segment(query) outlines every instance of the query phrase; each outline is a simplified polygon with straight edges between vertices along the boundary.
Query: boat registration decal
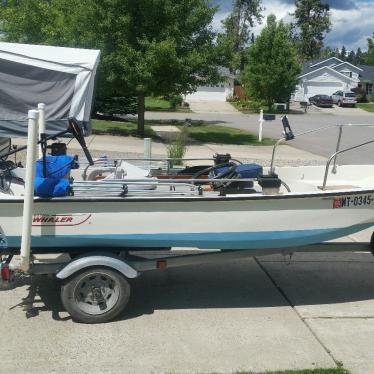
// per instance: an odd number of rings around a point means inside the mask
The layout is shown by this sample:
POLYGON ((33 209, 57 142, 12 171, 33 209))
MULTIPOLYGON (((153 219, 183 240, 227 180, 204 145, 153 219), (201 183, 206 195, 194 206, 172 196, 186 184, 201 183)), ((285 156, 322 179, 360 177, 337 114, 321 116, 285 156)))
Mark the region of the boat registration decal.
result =
POLYGON ((363 206, 374 205, 374 196, 372 195, 360 195, 358 196, 350 196, 335 198, 333 200, 333 207, 334 209, 339 208, 346 208, 359 206, 363 206))
POLYGON ((33 215, 33 221, 32 226, 78 226, 86 222, 91 216, 91 214, 80 214, 58 215, 48 215, 42 214, 40 215, 33 215))

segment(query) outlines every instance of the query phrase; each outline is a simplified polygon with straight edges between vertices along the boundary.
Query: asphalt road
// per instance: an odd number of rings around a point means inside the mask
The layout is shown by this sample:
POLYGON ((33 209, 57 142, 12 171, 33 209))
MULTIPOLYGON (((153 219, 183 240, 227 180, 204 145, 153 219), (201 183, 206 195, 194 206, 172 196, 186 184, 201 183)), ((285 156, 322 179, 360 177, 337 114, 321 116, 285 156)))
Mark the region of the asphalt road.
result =
MULTIPOLYGON (((343 109, 348 109, 346 115, 341 109, 338 114, 326 113, 313 113, 289 115, 289 120, 295 135, 321 127, 344 124, 372 124, 374 127, 374 114, 364 112, 360 110, 355 111, 348 108, 343 109)), ((183 120, 187 118, 194 120, 200 120, 210 123, 258 132, 258 115, 246 115, 239 113, 173 113, 147 112, 145 118, 154 120, 167 119, 183 120)), ((315 154, 327 157, 331 155, 335 150, 338 132, 338 128, 332 127, 331 129, 298 137, 288 144, 300 149, 308 151, 315 154)), ((350 147, 370 140, 374 140, 374 128, 354 127, 356 128, 345 128, 342 139, 341 148, 346 147, 350 147)), ((348 152, 339 156, 339 163, 344 164, 374 164, 374 143, 360 148, 354 151, 348 152)), ((263 132, 265 137, 279 138, 282 137, 282 130, 281 117, 279 114, 274 122, 265 122, 263 132)))

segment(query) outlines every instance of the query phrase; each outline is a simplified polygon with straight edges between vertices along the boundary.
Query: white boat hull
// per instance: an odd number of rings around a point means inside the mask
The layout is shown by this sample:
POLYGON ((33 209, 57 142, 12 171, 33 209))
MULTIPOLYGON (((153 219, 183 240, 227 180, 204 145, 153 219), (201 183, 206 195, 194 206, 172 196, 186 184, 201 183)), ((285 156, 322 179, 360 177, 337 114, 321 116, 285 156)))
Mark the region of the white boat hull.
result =
MULTIPOLYGON (((84 250, 95 248, 109 249, 118 248, 196 247, 204 249, 214 248, 228 250, 272 249, 314 244, 348 235, 374 225, 374 190, 346 193, 326 193, 267 196, 196 197, 146 198, 83 199, 69 198, 35 201, 32 234, 32 248, 80 248, 84 250)), ((19 248, 22 222, 22 200, 1 200, 0 226, 10 248, 19 248)))

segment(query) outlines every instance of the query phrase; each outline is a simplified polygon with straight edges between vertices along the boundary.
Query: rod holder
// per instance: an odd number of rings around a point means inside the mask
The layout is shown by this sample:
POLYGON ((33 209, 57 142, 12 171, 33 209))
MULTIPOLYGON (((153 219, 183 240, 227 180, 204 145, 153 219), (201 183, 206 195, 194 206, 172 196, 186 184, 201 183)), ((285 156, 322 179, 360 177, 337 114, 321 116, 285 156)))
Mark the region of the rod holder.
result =
POLYGON ((23 212, 22 231, 20 255, 21 258, 20 269, 25 272, 29 271, 30 263, 30 253, 32 229, 33 203, 34 203, 34 181, 35 177, 38 136, 38 126, 39 114, 38 110, 30 110, 28 113, 28 128, 27 151, 26 162, 25 185, 23 212))

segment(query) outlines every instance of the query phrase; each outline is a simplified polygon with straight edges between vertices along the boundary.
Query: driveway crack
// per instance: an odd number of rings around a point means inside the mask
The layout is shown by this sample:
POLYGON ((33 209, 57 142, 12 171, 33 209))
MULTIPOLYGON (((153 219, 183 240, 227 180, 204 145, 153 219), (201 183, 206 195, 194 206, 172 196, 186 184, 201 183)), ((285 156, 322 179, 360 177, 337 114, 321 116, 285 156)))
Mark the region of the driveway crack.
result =
POLYGON ((307 318, 305 318, 300 314, 291 300, 285 292, 272 276, 268 270, 264 267, 257 257, 253 257, 255 261, 260 268, 265 274, 277 290, 282 296, 293 310, 298 317, 320 345, 322 348, 333 361, 338 368, 342 365, 341 361, 337 360, 332 353, 323 342, 312 328, 307 321, 307 318))

